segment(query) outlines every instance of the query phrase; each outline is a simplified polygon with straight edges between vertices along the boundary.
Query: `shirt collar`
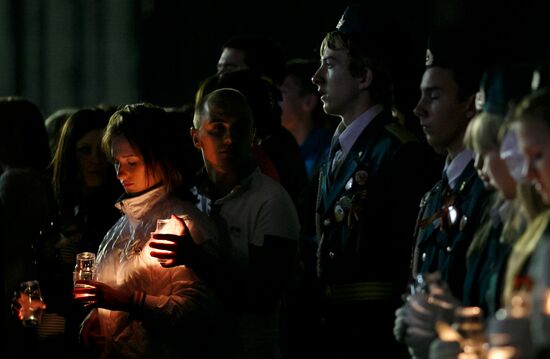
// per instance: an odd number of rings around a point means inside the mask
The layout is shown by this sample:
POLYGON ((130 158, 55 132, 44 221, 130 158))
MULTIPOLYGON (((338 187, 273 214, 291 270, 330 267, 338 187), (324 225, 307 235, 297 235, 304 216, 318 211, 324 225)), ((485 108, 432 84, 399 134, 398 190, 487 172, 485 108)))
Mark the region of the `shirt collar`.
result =
POLYGON ((449 185, 453 190, 456 185, 458 179, 470 161, 474 159, 474 152, 468 149, 465 149, 461 152, 450 161, 446 161, 444 170, 447 176, 449 183, 449 185))
POLYGON ((350 123, 350 125, 346 126, 343 121, 339 124, 334 135, 337 136, 341 146, 342 150, 344 156, 347 155, 362 132, 375 117, 382 112, 384 108, 382 104, 377 104, 366 111, 350 123))

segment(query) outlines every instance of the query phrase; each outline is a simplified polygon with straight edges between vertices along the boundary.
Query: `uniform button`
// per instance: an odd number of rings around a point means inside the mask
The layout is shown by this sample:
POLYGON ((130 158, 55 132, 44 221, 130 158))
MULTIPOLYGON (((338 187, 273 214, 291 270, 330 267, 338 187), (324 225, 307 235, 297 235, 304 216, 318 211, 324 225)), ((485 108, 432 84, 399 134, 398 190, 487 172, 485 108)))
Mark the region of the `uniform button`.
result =
POLYGON ((328 255, 330 259, 334 259, 335 255, 335 253, 331 251, 330 251, 328 255))
POLYGON ((330 219, 325 219, 323 223, 325 227, 326 226, 330 226, 331 222, 330 219))
POLYGON ((421 257, 422 261, 425 261, 426 260, 426 256, 427 256, 426 252, 423 252, 421 257))
POLYGON ((446 248, 447 252, 451 252, 452 250, 453 249, 449 246, 446 248))

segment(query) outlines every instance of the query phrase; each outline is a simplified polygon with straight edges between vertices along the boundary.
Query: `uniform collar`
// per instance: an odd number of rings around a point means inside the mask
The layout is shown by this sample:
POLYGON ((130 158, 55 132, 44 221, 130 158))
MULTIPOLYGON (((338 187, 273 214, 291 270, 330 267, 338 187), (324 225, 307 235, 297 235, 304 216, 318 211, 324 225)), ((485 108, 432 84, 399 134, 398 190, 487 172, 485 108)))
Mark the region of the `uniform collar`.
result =
POLYGON ((363 131, 372 121, 376 116, 382 112, 384 108, 382 104, 377 104, 366 111, 350 123, 350 125, 346 126, 343 121, 339 124, 334 135, 338 137, 344 157, 348 154, 360 135, 363 131))
POLYGON ((465 169, 470 162, 474 159, 474 152, 468 149, 465 149, 461 152, 451 160, 448 158, 445 164, 444 170, 449 182, 449 186, 453 189, 455 188, 458 179, 465 169))

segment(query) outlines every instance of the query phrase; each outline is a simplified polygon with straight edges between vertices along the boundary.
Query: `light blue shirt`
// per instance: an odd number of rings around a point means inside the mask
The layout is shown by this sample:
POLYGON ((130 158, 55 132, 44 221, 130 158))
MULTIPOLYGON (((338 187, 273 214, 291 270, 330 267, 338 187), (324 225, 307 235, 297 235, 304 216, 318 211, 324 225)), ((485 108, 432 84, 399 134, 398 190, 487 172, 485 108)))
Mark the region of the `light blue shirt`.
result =
POLYGON ((338 139, 340 143, 344 158, 345 158, 362 132, 375 117, 382 112, 384 108, 382 104, 377 104, 369 109, 363 113, 353 121, 351 123, 349 126, 346 126, 343 121, 339 124, 335 132, 334 136, 338 136, 338 139))
POLYGON ((474 157, 474 152, 468 149, 464 149, 463 151, 458 154, 455 158, 448 162, 448 158, 445 164, 444 170, 447 176, 451 189, 455 188, 458 179, 468 164, 474 157))

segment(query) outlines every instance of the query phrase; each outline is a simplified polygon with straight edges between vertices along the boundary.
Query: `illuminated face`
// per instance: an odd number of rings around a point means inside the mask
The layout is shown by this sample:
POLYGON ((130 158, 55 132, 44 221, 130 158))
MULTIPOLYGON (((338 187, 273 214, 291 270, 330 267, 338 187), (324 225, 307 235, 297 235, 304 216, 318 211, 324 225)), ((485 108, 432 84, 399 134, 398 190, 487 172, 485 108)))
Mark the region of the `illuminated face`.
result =
POLYGON ((518 146, 520 150, 524 155, 526 161, 523 173, 527 180, 531 181, 537 191, 541 196, 545 204, 550 204, 550 130, 547 125, 542 119, 536 118, 529 118, 528 120, 517 123, 516 127, 518 139, 518 146))
POLYGON ((238 71, 239 70, 247 69, 248 67, 245 63, 245 53, 241 50, 236 49, 232 48, 224 48, 220 56, 217 66, 217 73, 221 75, 221 74, 238 71))
POLYGON ((95 129, 85 134, 76 144, 76 156, 80 177, 86 187, 90 188, 97 187, 103 184, 106 178, 109 174, 109 164, 101 149, 101 138, 103 131, 99 129, 95 129))
POLYGON ((323 103, 323 109, 328 115, 340 116, 344 118, 355 118, 355 114, 351 115, 350 113, 357 108, 357 102, 360 101, 359 96, 361 89, 362 79, 353 77, 349 69, 350 59, 346 50, 334 50, 326 47, 321 57, 321 64, 317 71, 313 76, 312 81, 318 88, 319 94, 323 103))
POLYGON ((112 139, 111 147, 112 147, 111 153, 118 179, 121 183, 126 193, 133 194, 145 191, 160 181, 160 177, 156 173, 155 169, 151 168, 147 171, 141 152, 133 147, 124 136, 117 136, 112 139))
POLYGON ((483 158, 481 169, 478 169, 478 173, 483 182, 487 184, 486 187, 495 188, 501 192, 505 198, 510 199, 515 198, 517 184, 515 180, 511 175, 505 162, 501 157, 498 149, 483 150, 479 155, 483 158))
POLYGON ((432 67, 425 70, 420 84, 421 97, 414 110, 415 115, 419 117, 422 128, 428 142, 434 149, 440 152, 447 151, 453 154, 459 153, 463 148, 463 137, 470 118, 475 114, 469 112, 470 99, 460 102, 458 95, 458 87, 450 70, 437 67, 432 67))
POLYGON ((253 139, 253 132, 251 120, 244 118, 238 118, 228 115, 214 103, 206 103, 199 129, 192 129, 191 133, 195 147, 201 150, 207 169, 212 169, 216 172, 222 174, 237 175, 239 170, 245 162, 249 160, 251 155, 251 147, 253 139))

